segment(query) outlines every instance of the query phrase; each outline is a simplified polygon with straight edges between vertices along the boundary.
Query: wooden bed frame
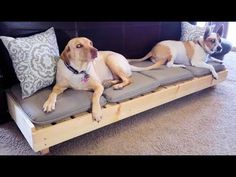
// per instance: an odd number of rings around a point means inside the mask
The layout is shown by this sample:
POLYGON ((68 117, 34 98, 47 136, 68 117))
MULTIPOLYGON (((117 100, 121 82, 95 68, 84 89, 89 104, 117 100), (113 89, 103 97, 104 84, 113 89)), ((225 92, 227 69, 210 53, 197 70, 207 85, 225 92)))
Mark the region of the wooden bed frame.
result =
POLYGON ((21 108, 15 101, 7 91, 7 97, 9 112, 31 147, 35 152, 41 152, 41 154, 45 154, 49 153, 49 148, 55 145, 76 137, 113 123, 147 110, 177 99, 190 94, 213 86, 221 82, 226 79, 228 72, 229 71, 225 70, 217 73, 219 74, 219 80, 214 80, 211 75, 200 77, 196 77, 191 80, 188 80, 165 86, 158 87, 156 90, 128 100, 123 102, 112 104, 108 104, 103 107, 103 119, 98 123, 92 120, 91 112, 84 112, 77 115, 73 115, 69 117, 55 123, 44 125, 37 125, 32 123, 28 117, 21 108))

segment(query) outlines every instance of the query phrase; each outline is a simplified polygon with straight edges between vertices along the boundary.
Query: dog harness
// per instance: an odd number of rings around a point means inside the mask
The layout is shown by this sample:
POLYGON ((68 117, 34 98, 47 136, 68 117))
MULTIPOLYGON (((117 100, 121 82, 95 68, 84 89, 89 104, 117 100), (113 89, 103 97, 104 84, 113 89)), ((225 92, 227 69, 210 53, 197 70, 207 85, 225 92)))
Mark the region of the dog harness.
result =
POLYGON ((79 71, 81 72, 78 71, 67 63, 65 61, 64 63, 65 65, 72 73, 78 75, 76 74, 81 74, 85 75, 81 78, 81 82, 85 82, 84 83, 88 81, 89 77, 89 75, 85 70, 79 71))

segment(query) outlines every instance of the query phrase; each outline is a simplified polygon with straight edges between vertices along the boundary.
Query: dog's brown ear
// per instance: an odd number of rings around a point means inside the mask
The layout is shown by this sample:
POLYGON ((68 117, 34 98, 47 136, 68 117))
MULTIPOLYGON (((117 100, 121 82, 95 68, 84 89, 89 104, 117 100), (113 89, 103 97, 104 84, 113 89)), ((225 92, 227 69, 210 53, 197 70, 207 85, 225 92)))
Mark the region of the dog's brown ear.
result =
POLYGON ((223 23, 219 28, 216 33, 221 37, 222 37, 224 28, 224 27, 223 23))
POLYGON ((204 34, 204 40, 207 39, 207 38, 210 34, 210 30, 209 26, 207 26, 204 34))
POLYGON ((61 56, 60 56, 63 61, 68 64, 69 64, 70 54, 70 47, 67 45, 61 54, 61 56))

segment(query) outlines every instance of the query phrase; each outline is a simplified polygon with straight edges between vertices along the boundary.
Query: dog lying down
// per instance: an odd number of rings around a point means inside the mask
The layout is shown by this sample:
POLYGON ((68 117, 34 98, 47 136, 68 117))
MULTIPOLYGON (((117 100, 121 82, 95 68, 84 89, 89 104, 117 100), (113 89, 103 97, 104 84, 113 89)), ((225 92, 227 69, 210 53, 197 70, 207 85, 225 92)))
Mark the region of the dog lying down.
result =
MULTIPOLYGON (((178 41, 168 40, 157 43, 153 48, 147 55, 140 59, 128 59, 129 62, 143 61, 149 58, 155 64, 145 69, 151 69, 158 68, 162 65, 166 64, 168 68, 169 67, 183 67, 191 65, 197 67, 205 68, 210 70, 214 78, 218 80, 218 75, 212 65, 206 63, 207 59, 209 59, 209 55, 218 52, 222 51, 221 41, 221 37, 223 33, 223 24, 217 31, 216 33, 212 33, 209 27, 207 27, 204 36, 195 41, 178 41)), ((222 63, 222 61, 211 57, 211 60, 222 63)))
POLYGON ((58 61, 57 66, 56 83, 52 91, 43 106, 44 112, 52 112, 55 108, 57 97, 60 94, 68 88, 72 88, 78 90, 92 90, 94 91, 92 99, 92 118, 99 122, 102 117, 102 112, 101 107, 99 101, 105 87, 113 86, 114 89, 121 89, 131 83, 131 79, 132 71, 141 71, 150 69, 148 68, 142 68, 130 65, 125 57, 120 54, 110 51, 98 51, 93 45, 92 41, 83 37, 75 38, 69 41, 67 45, 61 55, 61 59, 58 61))

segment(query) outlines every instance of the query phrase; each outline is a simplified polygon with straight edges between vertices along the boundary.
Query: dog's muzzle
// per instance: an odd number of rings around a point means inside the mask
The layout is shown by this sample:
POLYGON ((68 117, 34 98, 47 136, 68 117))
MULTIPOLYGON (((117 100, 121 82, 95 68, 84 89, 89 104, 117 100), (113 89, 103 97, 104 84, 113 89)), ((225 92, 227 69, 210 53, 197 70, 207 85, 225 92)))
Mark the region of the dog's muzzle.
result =
POLYGON ((97 58, 97 54, 98 50, 95 48, 93 48, 90 50, 92 59, 93 59, 97 58))

